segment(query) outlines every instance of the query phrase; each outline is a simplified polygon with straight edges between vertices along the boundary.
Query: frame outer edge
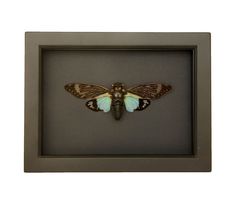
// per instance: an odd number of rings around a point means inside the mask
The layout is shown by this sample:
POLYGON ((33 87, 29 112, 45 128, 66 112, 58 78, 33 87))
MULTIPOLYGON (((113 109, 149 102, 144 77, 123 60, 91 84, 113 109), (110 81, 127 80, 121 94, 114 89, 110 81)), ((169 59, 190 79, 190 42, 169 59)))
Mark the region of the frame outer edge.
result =
POLYGON ((27 32, 25 35, 25 125, 24 156, 24 172, 62 172, 69 171, 73 172, 78 171, 172 171, 211 171, 211 101, 210 89, 211 85, 210 79, 211 79, 210 33, 66 33, 54 32, 50 33, 46 32, 27 32), (164 157, 145 157, 124 158, 118 157, 112 158, 78 157, 80 158, 62 157, 43 157, 39 155, 40 109, 40 71, 39 52, 40 46, 58 46, 63 46, 119 46, 130 46, 134 47, 143 46, 153 46, 170 47, 174 48, 178 46, 188 47, 193 46, 197 46, 197 137, 197 154, 192 157, 182 157, 178 158, 164 157))

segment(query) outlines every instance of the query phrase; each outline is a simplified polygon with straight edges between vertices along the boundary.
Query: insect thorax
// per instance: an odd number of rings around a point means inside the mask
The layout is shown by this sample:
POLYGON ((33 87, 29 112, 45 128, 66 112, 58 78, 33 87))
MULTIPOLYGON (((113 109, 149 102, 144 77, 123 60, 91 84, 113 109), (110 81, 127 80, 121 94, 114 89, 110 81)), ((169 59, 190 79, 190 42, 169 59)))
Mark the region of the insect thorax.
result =
POLYGON ((124 97, 127 92, 124 86, 124 84, 118 82, 113 84, 111 89, 110 92, 112 96, 112 102, 113 104, 118 103, 123 104, 124 98, 124 97))

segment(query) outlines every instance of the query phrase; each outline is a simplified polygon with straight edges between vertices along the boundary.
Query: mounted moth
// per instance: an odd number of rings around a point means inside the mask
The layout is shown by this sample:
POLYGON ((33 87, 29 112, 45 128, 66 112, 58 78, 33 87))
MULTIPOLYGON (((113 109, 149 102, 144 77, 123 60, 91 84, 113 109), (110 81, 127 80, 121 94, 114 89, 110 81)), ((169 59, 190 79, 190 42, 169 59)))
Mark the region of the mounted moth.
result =
POLYGON ((107 112, 112 111, 114 117, 117 121, 121 118, 125 109, 128 112, 141 111, 147 108, 151 104, 151 100, 154 100, 159 98, 171 90, 171 86, 159 83, 152 83, 134 86, 136 87, 126 88, 124 84, 117 82, 113 84, 110 89, 109 89, 102 86, 94 85, 79 83, 72 83, 65 85, 65 89, 70 93, 78 98, 87 100, 86 105, 89 109, 96 112, 100 111, 107 112))

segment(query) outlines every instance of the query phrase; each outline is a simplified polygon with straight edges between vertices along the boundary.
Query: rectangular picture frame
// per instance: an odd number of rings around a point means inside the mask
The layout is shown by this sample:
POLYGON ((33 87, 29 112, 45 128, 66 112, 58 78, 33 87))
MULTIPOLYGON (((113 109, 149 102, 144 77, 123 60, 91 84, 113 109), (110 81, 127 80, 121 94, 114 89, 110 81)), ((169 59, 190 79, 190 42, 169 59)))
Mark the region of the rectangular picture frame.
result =
POLYGON ((128 33, 122 32, 118 33, 114 32, 41 32, 25 32, 25 126, 24 149, 24 172, 86 172, 142 172, 171 171, 211 171, 211 37, 210 33, 128 33), (41 86, 42 80, 42 51, 47 49, 74 50, 87 48, 92 49, 105 49, 109 48, 116 49, 147 49, 169 50, 184 49, 193 51, 192 98, 193 106, 192 110, 193 114, 193 154, 189 155, 160 155, 156 154, 136 155, 104 155, 52 156, 42 155, 41 147, 42 127, 42 90, 41 86))

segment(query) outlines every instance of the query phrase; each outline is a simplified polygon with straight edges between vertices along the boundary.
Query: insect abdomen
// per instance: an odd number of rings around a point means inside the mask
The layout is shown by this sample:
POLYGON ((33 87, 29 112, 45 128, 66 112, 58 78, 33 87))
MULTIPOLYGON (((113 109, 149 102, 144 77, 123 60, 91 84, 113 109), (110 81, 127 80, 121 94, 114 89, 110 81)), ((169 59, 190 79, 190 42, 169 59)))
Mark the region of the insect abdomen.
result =
POLYGON ((116 120, 120 120, 120 119, 122 115, 123 110, 123 106, 122 102, 118 101, 117 101, 112 105, 112 109, 113 115, 116 120))

